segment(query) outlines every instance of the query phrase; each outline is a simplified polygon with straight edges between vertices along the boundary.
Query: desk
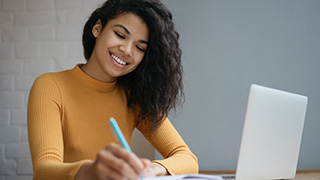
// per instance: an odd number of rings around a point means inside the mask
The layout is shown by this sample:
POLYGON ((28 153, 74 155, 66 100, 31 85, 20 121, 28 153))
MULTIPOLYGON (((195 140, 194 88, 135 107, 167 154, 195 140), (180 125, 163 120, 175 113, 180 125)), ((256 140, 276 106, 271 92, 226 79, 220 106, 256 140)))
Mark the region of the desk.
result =
MULTIPOLYGON (((297 173, 295 178, 290 180, 320 180, 320 170, 297 170, 297 173)), ((216 175, 221 174, 235 174, 235 170, 204 170, 200 170, 199 173, 204 174, 216 175)))

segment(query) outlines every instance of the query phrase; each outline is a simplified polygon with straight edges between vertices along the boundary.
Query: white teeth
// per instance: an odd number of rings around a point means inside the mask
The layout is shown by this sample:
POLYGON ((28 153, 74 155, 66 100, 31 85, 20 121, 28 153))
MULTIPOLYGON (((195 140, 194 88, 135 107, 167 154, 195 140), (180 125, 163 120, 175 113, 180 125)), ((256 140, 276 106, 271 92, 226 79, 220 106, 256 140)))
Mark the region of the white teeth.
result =
POLYGON ((126 65, 127 63, 123 61, 119 58, 112 54, 111 53, 112 58, 118 62, 119 64, 126 65))

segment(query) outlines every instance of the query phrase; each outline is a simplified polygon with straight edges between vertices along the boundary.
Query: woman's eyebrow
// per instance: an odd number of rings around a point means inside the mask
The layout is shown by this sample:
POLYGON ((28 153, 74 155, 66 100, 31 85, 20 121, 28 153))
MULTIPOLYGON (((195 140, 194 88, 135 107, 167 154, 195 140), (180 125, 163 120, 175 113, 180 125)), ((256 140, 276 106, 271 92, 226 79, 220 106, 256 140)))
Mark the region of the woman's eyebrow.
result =
POLYGON ((115 27, 119 27, 123 29, 126 33, 130 35, 130 31, 124 26, 120 24, 117 24, 113 26, 115 27))
POLYGON ((149 44, 147 41, 141 40, 138 42, 143 43, 147 45, 149 44))
MULTIPOLYGON (((113 26, 115 27, 119 27, 123 29, 126 33, 130 35, 130 31, 124 26, 120 24, 117 24, 113 26)), ((148 45, 148 42, 144 40, 140 40, 139 42, 143 43, 148 45)))

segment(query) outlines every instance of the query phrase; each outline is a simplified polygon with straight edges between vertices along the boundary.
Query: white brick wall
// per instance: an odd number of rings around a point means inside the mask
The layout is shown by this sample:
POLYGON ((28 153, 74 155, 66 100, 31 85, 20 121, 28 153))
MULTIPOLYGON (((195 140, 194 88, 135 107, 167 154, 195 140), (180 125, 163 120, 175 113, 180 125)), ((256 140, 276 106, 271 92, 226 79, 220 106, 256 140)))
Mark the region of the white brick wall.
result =
POLYGON ((47 10, 53 10, 54 8, 54 1, 52 0, 28 0, 27 3, 27 9, 32 11, 33 10, 38 10, 42 11, 47 10))
POLYGON ((39 75, 46 72, 58 71, 74 67, 76 63, 85 62, 83 56, 81 40, 82 32, 82 28, 87 18, 97 5, 105 1, 103 0, 0 0, 0 180, 32 180, 32 165, 28 143, 26 119, 27 104, 29 91, 34 79, 39 75))
MULTIPOLYGON (((0 58, 3 59, 8 58, 12 58, 14 53, 13 54, 14 50, 13 45, 9 44, 1 44, 0 47, 0 58)), ((3 36, 3 35, 4 34, 0 35, 3 36)), ((2 30, 1 31, 2 33, 2 30)))
POLYGON ((26 0, 2 0, 2 11, 5 12, 13 12, 22 11, 26 9, 26 0))

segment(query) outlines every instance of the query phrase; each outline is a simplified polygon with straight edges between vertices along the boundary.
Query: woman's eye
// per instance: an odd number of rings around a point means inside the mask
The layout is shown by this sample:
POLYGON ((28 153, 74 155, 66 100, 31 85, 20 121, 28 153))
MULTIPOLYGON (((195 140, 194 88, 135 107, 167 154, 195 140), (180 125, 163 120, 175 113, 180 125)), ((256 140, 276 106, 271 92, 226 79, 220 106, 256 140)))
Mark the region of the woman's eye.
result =
POLYGON ((115 32, 115 33, 119 38, 124 39, 126 38, 121 34, 117 32, 115 32))
POLYGON ((138 50, 142 51, 143 52, 147 51, 143 48, 139 46, 136 46, 138 50))

